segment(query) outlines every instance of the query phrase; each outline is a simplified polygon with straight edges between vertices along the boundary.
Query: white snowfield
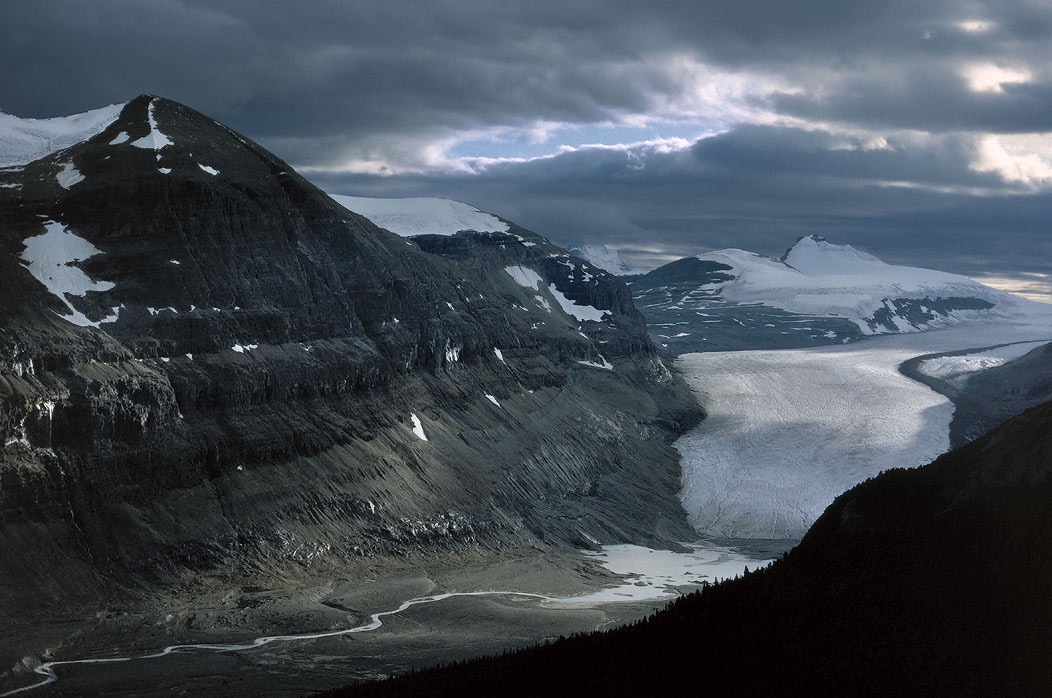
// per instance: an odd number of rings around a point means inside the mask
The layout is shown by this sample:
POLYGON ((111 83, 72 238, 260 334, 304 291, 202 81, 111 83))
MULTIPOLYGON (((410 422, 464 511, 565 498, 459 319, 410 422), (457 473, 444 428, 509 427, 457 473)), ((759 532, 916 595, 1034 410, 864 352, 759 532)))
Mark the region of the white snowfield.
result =
POLYGON ((44 119, 21 118, 0 111, 0 167, 23 165, 88 139, 102 131, 118 117, 125 104, 121 103, 74 115, 44 119))
MULTIPOLYGON (((921 268, 890 265, 871 255, 847 245, 836 245, 810 235, 802 239, 789 251, 784 262, 738 249, 728 249, 697 255, 698 259, 725 264, 733 268, 735 279, 702 287, 712 291, 719 290, 724 299, 741 303, 757 303, 800 314, 835 315, 854 321, 866 335, 874 332, 865 320, 885 306, 885 299, 909 298, 913 299, 961 297, 984 300, 994 305, 992 310, 954 311, 943 324, 971 319, 1014 318, 1033 312, 1032 306, 1041 305, 983 285, 963 276, 921 268)), ((901 319, 896 322, 899 331, 908 332, 920 329, 901 319)))
POLYGON ((421 441, 428 441, 428 439, 423 428, 422 422, 415 413, 411 413, 410 417, 413 424, 413 432, 421 441))
POLYGON ((675 443, 683 458, 683 487, 680 497, 694 527, 703 535, 722 538, 799 538, 837 495, 859 482, 892 467, 916 467, 931 461, 948 449, 953 403, 925 386, 903 376, 897 369, 905 360, 921 355, 1018 342, 1031 343, 999 354, 1004 356, 1034 348, 1034 340, 1048 340, 1052 326, 1038 318, 1039 323, 995 324, 873 338, 859 344, 799 350, 751 351, 685 354, 676 362, 708 412, 708 419, 675 443))
POLYGON ((530 268, 519 265, 506 267, 505 271, 522 287, 533 290, 538 290, 543 283, 543 279, 537 272, 530 268))
POLYGON ((90 291, 104 291, 113 288, 115 284, 108 281, 94 281, 83 271, 72 264, 103 253, 88 241, 73 234, 60 223, 49 221, 45 223, 45 233, 24 240, 25 249, 21 256, 31 274, 67 306, 70 314, 59 316, 76 325, 97 327, 102 323, 115 321, 120 308, 114 308, 113 314, 98 322, 91 321, 70 304, 67 295, 83 296, 90 291))
MULTIPOLYGON (((586 321, 600 321, 609 316, 611 311, 598 309, 593 306, 580 304, 567 297, 552 284, 545 285, 541 276, 533 269, 519 265, 506 267, 505 271, 519 285, 527 289, 535 291, 541 291, 546 288, 563 312, 581 322, 586 321)), ((551 313, 551 305, 543 295, 536 295, 535 298, 540 306, 551 313)))
POLYGON ((71 162, 62 163, 63 168, 56 176, 59 185, 66 189, 68 189, 84 180, 83 176, 75 167, 71 162))
POLYGON ((508 232, 508 225, 498 218, 459 201, 437 198, 407 198, 395 199, 360 197, 330 194, 333 199, 346 208, 367 218, 378 226, 404 237, 423 235, 434 235, 451 236, 461 231, 490 232, 508 232))
POLYGON ((566 296, 556 288, 555 284, 549 284, 548 288, 551 294, 565 313, 573 317, 579 321, 600 321, 609 316, 610 312, 606 310, 601 310, 593 306, 580 304, 566 296))

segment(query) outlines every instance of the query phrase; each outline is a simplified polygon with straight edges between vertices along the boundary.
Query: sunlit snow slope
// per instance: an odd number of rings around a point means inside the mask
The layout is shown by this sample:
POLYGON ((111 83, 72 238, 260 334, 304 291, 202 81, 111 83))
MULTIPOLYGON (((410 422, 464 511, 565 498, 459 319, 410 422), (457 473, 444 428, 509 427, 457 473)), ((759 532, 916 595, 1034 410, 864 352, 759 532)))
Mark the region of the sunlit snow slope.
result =
POLYGON ((459 231, 492 232, 508 232, 508 224, 493 215, 481 211, 467 204, 453 200, 437 198, 409 198, 393 199, 332 195, 333 199, 348 209, 366 217, 378 226, 405 237, 421 235, 453 235, 459 231))
POLYGON ((0 166, 5 167, 25 164, 83 141, 102 131, 119 116, 125 104, 116 104, 75 115, 45 119, 20 118, 0 111, 0 166))

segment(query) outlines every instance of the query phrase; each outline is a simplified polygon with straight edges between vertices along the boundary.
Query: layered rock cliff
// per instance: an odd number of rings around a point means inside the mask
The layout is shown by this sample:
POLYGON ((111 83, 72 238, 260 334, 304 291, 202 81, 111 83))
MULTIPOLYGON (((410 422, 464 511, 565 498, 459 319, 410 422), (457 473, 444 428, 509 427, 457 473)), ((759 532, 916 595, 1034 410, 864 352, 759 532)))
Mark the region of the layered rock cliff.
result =
POLYGON ((0 542, 0 608, 51 614, 117 597, 172 594, 198 585, 262 579, 304 580, 411 556, 488 551, 543 544, 580 546, 619 540, 652 542, 690 535, 678 503, 679 467, 670 439, 701 417, 686 388, 658 359, 626 287, 615 278, 522 229, 406 241, 337 204, 274 156, 231 130, 173 101, 142 95, 88 140, 0 172, 0 542))

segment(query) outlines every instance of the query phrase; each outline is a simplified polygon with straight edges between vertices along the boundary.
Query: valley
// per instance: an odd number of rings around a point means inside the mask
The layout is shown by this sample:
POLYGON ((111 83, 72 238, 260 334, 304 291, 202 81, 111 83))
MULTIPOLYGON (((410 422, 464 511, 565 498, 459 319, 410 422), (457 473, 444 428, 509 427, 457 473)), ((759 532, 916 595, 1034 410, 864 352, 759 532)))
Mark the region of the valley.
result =
POLYGON ((373 578, 337 578, 322 586, 279 589, 244 588, 221 596, 170 600, 163 617, 141 611, 112 611, 99 615, 90 631, 80 619, 57 620, 24 633, 49 638, 68 636, 81 653, 16 677, 23 685, 8 688, 14 681, 0 683, 0 696, 31 695, 77 696, 103 691, 108 695, 233 695, 248 691, 290 697, 346 684, 350 680, 372 680, 444 663, 515 649, 563 636, 608 628, 631 622, 663 606, 669 598, 765 564, 758 550, 750 557, 713 545, 687 547, 682 553, 623 545, 584 554, 532 554, 479 564, 452 561, 449 568, 419 569, 373 578), (255 639, 245 635, 253 628, 269 634, 255 639))
POLYGON ((1044 396, 1050 310, 957 276, 896 265, 814 236, 803 237, 779 260, 731 249, 677 261, 637 278, 632 285, 526 228, 463 203, 439 199, 384 200, 326 194, 257 144, 182 104, 145 94, 126 104, 20 129, 0 175, 0 438, 0 620, 8 633, 0 647, 0 695, 108 693, 114 695, 292 695, 634 622, 672 597, 767 564, 798 542, 840 492, 885 470, 931 462, 961 436, 979 433, 1044 396))
MULTIPOLYGON (((717 538, 800 538, 839 493, 887 469, 930 462, 950 448, 950 426, 956 409, 952 401, 899 370, 905 362, 924 355, 929 363, 925 370, 938 372, 947 360, 932 358, 943 353, 971 355, 1000 344, 999 356, 1017 358, 1050 338, 1048 325, 1004 324, 875 337, 856 344, 805 349, 695 353, 680 356, 676 364, 697 393, 709 417, 675 444, 683 455, 684 485, 681 496, 693 526, 704 535, 717 538)), ((988 368, 979 358, 970 363, 956 357, 962 374, 988 368)))

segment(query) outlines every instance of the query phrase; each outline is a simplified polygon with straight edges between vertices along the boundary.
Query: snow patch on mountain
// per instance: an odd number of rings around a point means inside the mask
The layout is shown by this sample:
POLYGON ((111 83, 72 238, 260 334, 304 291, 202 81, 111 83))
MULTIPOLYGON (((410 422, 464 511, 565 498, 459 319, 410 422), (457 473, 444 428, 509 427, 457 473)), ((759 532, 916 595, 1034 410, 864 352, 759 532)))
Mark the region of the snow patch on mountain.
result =
POLYGON ((507 233, 509 225, 496 217, 459 201, 437 198, 411 198, 391 199, 360 197, 330 194, 333 199, 349 210, 364 216, 378 226, 405 237, 421 235, 436 235, 449 236, 461 231, 490 232, 507 233))
POLYGON ((88 139, 104 130, 118 117, 125 103, 111 105, 94 110, 68 116, 43 119, 21 118, 0 111, 0 166, 23 165, 88 139))
POLYGON ((151 149, 157 151, 157 157, 160 158, 160 150, 166 147, 174 145, 173 141, 165 134, 161 131, 155 119, 154 110, 156 100, 152 100, 149 105, 148 110, 148 121, 150 128, 150 132, 146 135, 130 143, 133 146, 145 149, 151 149))
POLYGON ((62 163, 63 169, 56 174, 56 179, 60 186, 67 189, 84 180, 84 177, 71 162, 62 163))
POLYGON ((797 314, 839 316, 855 322, 863 333, 909 332, 930 329, 967 319, 994 316, 1004 318, 1037 311, 1036 304, 978 283, 966 277, 928 269, 891 265, 847 245, 835 245, 813 235, 799 240, 780 261, 738 249, 728 249, 697 255, 698 260, 715 262, 729 266, 731 280, 714 282, 701 287, 729 301, 775 307, 797 314))
POLYGON ((421 441, 429 441, 424 431, 421 420, 419 418, 415 413, 411 413, 410 415, 413 426, 413 432, 421 441))
POLYGON ((97 327, 102 323, 116 320, 117 313, 97 322, 90 320, 71 305, 66 295, 82 297, 89 291, 104 291, 113 288, 115 284, 108 281, 93 281, 82 269, 72 265, 103 253, 88 241, 73 234, 60 223, 48 220, 45 224, 45 233, 24 240, 25 249, 21 256, 31 274, 68 307, 70 314, 59 316, 76 325, 97 327))
POLYGON ((557 289, 554 284, 549 284, 548 287, 550 292, 559 304, 562 310, 579 321, 600 321, 609 316, 610 312, 605 310, 601 310, 589 305, 582 305, 570 299, 557 289))
POLYGON ((543 281, 539 274, 532 269, 519 265, 514 266, 505 267, 505 272, 509 274, 519 285, 532 290, 537 290, 543 281))

